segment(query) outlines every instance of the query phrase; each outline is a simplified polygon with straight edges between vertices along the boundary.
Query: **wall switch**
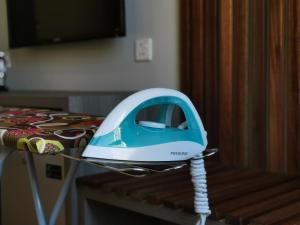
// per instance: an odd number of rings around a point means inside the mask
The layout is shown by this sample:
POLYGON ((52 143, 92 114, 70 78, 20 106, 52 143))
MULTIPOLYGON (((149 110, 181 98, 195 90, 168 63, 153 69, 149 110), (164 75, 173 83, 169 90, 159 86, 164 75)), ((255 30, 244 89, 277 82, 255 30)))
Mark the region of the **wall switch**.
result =
POLYGON ((135 45, 135 60, 138 61, 151 61, 153 57, 153 46, 152 39, 150 38, 140 38, 136 40, 135 45))

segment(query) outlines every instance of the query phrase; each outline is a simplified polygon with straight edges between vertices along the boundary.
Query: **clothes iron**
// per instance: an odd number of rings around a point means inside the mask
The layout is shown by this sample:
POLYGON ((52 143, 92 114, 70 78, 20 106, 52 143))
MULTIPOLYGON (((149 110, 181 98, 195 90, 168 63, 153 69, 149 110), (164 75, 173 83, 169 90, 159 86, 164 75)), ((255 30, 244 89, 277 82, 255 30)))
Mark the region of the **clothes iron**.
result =
POLYGON ((197 111, 188 97, 179 91, 161 88, 153 88, 137 92, 130 96, 117 105, 105 119, 98 129, 88 145, 82 155, 87 162, 103 167, 123 173, 136 176, 143 175, 153 172, 162 172, 180 168, 190 162, 192 179, 195 189, 195 211, 200 213, 201 219, 198 224, 205 224, 206 217, 210 214, 207 197, 206 176, 203 157, 216 153, 216 149, 208 151, 204 154, 207 144, 206 132, 197 111), (141 111, 152 106, 160 106, 158 118, 156 121, 144 120, 139 120, 138 116, 141 111), (186 121, 175 127, 171 126, 172 117, 175 105, 182 110, 186 121))
POLYGON ((199 116, 191 101, 183 94, 176 90, 157 88, 152 88, 138 92, 130 96, 120 103, 105 119, 99 128, 83 153, 82 157, 93 158, 99 160, 105 160, 124 161, 141 164, 157 162, 164 162, 168 163, 188 160, 193 157, 200 157, 207 146, 206 134, 199 116), (158 121, 138 121, 137 116, 140 111, 155 105, 159 105, 163 106, 158 121), (182 129, 185 127, 173 128, 170 127, 171 107, 175 105, 181 108, 187 120, 185 123, 188 129, 182 129))

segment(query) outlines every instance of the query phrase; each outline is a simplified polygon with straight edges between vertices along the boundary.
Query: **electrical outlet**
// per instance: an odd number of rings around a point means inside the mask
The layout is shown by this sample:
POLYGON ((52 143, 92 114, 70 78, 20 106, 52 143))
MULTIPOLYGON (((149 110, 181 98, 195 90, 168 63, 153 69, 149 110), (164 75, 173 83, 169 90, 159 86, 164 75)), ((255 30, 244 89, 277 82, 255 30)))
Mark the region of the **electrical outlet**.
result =
POLYGON ((61 180, 62 178, 62 167, 57 165, 50 164, 46 164, 46 177, 54 179, 57 179, 61 180))
POLYGON ((136 40, 135 45, 135 60, 138 61, 151 61, 153 57, 153 46, 152 39, 150 38, 140 38, 136 40))

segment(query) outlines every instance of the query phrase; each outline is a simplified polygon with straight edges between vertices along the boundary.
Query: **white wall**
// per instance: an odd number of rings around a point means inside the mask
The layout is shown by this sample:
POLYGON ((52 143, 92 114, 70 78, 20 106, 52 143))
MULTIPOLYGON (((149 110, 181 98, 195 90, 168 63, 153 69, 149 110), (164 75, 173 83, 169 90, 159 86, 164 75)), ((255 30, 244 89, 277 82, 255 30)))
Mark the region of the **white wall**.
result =
MULTIPOLYGON (((106 39, 83 42, 17 49, 10 50, 12 65, 8 75, 8 85, 10 89, 21 90, 78 90, 82 91, 123 90, 136 90, 155 86, 174 88, 178 87, 179 62, 178 51, 178 39, 179 27, 178 4, 179 0, 126 0, 127 37, 123 38, 106 39), (141 37, 149 37, 153 38, 153 61, 147 63, 135 62, 134 57, 134 43, 135 39, 141 37)), ((4 0, 0 0, 0 48, 5 49, 7 45, 7 31, 5 13, 4 0)))
POLYGON ((4 0, 0 0, 0 51, 7 50, 8 46, 8 38, 7 34, 8 30, 7 25, 7 17, 6 6, 6 2, 4 0))

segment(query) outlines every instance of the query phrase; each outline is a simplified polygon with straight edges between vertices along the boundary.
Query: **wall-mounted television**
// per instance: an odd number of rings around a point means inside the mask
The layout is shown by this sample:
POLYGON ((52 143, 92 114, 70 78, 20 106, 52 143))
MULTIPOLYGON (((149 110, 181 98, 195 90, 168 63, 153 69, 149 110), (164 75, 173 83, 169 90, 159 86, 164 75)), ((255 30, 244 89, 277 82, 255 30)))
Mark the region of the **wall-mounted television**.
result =
POLYGON ((87 40, 91 39, 126 36, 125 19, 125 0, 7 0, 9 36, 9 44, 11 48, 36 45, 40 45, 52 43, 87 40))

